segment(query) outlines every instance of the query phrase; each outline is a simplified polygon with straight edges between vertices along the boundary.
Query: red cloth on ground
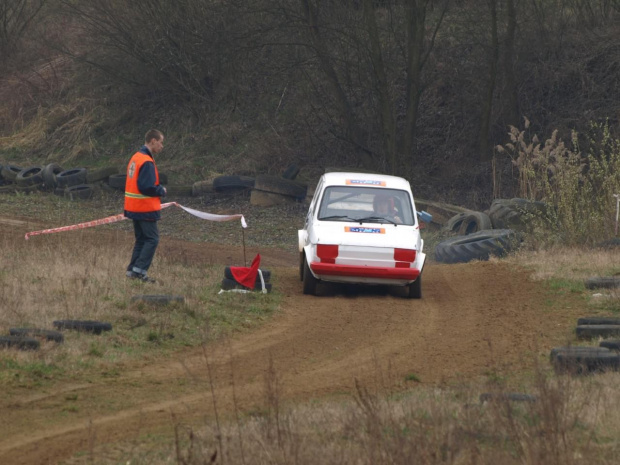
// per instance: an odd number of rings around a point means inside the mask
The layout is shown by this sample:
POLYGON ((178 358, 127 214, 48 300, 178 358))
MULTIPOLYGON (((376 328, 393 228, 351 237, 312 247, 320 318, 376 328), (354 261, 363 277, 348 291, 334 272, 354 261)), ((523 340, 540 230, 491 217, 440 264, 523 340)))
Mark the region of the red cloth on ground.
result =
POLYGON ((259 253, 253 260, 250 267, 235 267, 231 266, 229 267, 234 279, 239 283, 248 288, 253 289, 255 285, 256 278, 257 276, 261 258, 259 253))

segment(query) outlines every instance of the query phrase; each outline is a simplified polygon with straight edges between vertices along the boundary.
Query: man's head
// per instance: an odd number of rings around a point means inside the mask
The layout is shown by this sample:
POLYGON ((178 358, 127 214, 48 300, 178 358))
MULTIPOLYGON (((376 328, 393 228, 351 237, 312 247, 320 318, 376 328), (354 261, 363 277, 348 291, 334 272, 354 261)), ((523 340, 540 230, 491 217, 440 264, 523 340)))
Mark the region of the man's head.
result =
POLYGON ((383 215, 391 214, 394 209, 393 204, 393 200, 390 196, 383 194, 377 194, 373 201, 373 206, 374 212, 378 214, 383 215))
POLYGON ((162 132, 155 129, 150 129, 145 135, 145 145, 153 155, 159 153, 163 148, 164 136, 162 132))

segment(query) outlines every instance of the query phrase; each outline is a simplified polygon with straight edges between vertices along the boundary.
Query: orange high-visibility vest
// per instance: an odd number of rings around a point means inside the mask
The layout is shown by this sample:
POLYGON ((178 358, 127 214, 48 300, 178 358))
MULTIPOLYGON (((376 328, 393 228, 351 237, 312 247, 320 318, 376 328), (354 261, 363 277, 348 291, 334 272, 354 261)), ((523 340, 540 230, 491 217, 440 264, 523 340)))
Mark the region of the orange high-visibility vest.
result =
POLYGON ((155 197, 147 196, 141 193, 138 188, 138 178, 140 169, 145 162, 152 162, 155 167, 156 185, 160 184, 158 171, 153 159, 148 155, 141 152, 136 152, 132 157, 128 165, 126 183, 124 208, 126 211, 143 213, 144 212, 152 212, 161 210, 161 202, 160 197, 155 197))

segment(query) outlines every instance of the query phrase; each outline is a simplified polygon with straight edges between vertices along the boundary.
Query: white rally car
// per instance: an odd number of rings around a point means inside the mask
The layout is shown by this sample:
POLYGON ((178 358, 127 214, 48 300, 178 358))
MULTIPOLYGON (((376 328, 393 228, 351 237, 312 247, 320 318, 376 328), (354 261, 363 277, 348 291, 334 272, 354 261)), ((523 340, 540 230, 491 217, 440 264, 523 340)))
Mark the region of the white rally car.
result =
POLYGON ((409 182, 403 178, 385 175, 347 172, 334 172, 324 174, 319 181, 307 214, 304 229, 298 231, 300 259, 300 277, 303 282, 303 293, 315 295, 317 284, 321 281, 378 285, 408 286, 408 297, 413 298, 422 298, 421 275, 425 260, 418 216, 428 223, 430 216, 425 212, 417 212, 409 182))

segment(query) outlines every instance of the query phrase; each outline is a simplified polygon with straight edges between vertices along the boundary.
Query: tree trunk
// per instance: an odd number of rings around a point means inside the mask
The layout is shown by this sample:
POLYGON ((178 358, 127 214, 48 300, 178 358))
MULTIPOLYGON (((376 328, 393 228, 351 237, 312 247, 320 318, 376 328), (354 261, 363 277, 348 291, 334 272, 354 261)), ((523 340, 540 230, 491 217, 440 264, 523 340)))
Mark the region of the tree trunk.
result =
POLYGON ((505 43, 504 66, 504 75, 507 100, 507 108, 505 116, 505 121, 507 125, 519 126, 519 117, 518 98, 515 74, 514 75, 515 63, 515 40, 517 24, 516 16, 517 14, 515 7, 515 0, 507 0, 507 25, 505 43))
POLYGON ((491 40, 489 58, 489 64, 488 77, 484 99, 482 103, 482 110, 479 134, 479 157, 481 162, 486 162, 490 160, 489 145, 489 132, 491 116, 493 105, 494 92, 497 78, 497 66, 499 54, 499 46, 497 24, 497 9, 496 0, 488 0, 488 4, 490 9, 491 31, 491 40))

